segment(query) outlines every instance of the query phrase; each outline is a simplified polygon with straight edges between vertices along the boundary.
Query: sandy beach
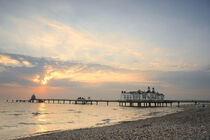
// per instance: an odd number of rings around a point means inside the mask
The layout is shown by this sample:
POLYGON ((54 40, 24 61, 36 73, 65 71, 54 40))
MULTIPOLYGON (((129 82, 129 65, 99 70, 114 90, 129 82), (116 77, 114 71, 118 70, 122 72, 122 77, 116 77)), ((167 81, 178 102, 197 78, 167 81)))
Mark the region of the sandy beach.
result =
POLYGON ((91 128, 80 129, 74 130, 70 130, 58 132, 36 136, 18 139, 21 140, 58 140, 56 139, 62 140, 71 139, 75 140, 82 139, 80 140, 87 139, 117 139, 115 140, 122 139, 186 139, 195 139, 195 140, 199 139, 210 140, 210 106, 203 107, 195 106, 184 106, 184 111, 171 114, 162 117, 158 117, 135 121, 125 122, 118 124, 110 126, 91 128))

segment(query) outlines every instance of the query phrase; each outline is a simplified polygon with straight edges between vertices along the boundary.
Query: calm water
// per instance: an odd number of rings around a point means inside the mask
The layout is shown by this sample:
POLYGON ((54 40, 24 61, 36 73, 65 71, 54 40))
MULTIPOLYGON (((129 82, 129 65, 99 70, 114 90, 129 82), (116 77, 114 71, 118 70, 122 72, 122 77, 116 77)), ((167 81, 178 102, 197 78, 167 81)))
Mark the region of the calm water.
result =
POLYGON ((173 107, 163 108, 143 108, 119 107, 117 103, 109 104, 109 107, 105 104, 99 103, 99 105, 86 105, 64 104, 58 104, 36 103, 8 103, 4 101, 0 101, 0 139, 10 139, 29 136, 34 135, 38 135, 44 133, 48 133, 53 131, 71 129, 76 129, 80 128, 102 126, 115 124, 121 121, 126 121, 139 119, 143 119, 156 116, 160 116, 171 113, 177 112, 178 108, 173 107))

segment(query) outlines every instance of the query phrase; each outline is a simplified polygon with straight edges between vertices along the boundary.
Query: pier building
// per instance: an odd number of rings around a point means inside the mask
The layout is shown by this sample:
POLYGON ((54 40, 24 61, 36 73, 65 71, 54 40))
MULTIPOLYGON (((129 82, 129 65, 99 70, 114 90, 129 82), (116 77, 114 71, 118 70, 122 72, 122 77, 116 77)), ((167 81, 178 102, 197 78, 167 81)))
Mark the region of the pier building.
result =
POLYGON ((123 91, 121 93, 121 100, 124 101, 130 100, 133 101, 150 100, 164 100, 165 96, 164 94, 160 93, 155 91, 155 87, 154 89, 153 87, 151 91, 150 87, 148 87, 147 91, 138 90, 136 91, 127 91, 129 92, 123 91))

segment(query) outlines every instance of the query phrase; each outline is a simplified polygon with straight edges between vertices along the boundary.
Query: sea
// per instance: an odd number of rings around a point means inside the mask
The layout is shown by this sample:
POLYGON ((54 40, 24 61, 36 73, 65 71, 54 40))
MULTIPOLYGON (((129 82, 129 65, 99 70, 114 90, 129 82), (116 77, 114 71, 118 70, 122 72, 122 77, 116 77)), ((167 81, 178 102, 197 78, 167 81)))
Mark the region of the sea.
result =
POLYGON ((180 111, 180 108, 174 107, 150 108, 126 107, 119 106, 119 103, 109 103, 108 107, 106 103, 102 103, 90 105, 74 104, 67 104, 29 103, 13 103, 0 100, 0 139, 3 140, 15 139, 19 138, 32 136, 55 132, 57 131, 78 129, 83 128, 100 127, 108 125, 113 125, 125 121, 130 121, 149 118, 154 117, 159 117, 168 114, 174 113, 180 111))

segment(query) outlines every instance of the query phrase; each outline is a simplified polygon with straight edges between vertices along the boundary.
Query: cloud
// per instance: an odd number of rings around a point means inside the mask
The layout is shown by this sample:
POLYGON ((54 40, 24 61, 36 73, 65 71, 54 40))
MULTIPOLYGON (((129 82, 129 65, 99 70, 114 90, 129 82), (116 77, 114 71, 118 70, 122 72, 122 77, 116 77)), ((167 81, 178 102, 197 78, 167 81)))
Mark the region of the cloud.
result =
POLYGON ((0 35, 3 41, 0 45, 0 49, 4 52, 24 54, 37 57, 52 57, 70 61, 76 61, 84 63, 93 63, 106 65, 133 70, 158 70, 165 71, 169 70, 173 71, 192 70, 197 70, 204 66, 200 63, 192 59, 188 59, 188 55, 187 52, 178 50, 171 48, 165 48, 156 44, 153 42, 144 41, 134 36, 130 36, 117 32, 109 32, 101 34, 100 32, 91 31, 80 25, 74 26, 55 20, 38 16, 33 16, 29 18, 6 17, 4 20, 12 25, 12 30, 7 30, 7 28, 0 28, 0 35))
POLYGON ((202 87, 207 88, 210 81, 209 73, 208 68, 201 71, 150 71, 142 71, 138 70, 122 69, 105 65, 83 63, 67 61, 51 58, 46 58, 32 57, 23 55, 11 54, 0 54, 1 70, 1 76, 9 76, 2 78, 2 82, 16 79, 18 82, 22 80, 28 82, 32 84, 41 84, 45 85, 54 81, 54 86, 57 81, 62 80, 66 80, 70 82, 93 83, 139 83, 139 85, 156 85, 160 84, 171 85, 179 87, 187 87, 191 88, 196 87, 202 87))
POLYGON ((205 67, 203 68, 208 72, 210 72, 210 64, 205 67))
POLYGON ((166 72, 162 73, 158 78, 160 82, 161 81, 165 83, 170 83, 170 85, 181 89, 208 89, 209 91, 210 79, 210 73, 206 71, 202 70, 204 71, 180 71, 166 72))
POLYGON ((182 60, 176 61, 172 60, 164 59, 160 57, 158 57, 154 58, 149 64, 149 66, 152 70, 153 69, 164 71, 191 71, 198 70, 198 65, 197 65, 193 63, 187 63, 182 60))
MULTIPOLYGON (((207 95, 209 91, 210 78, 210 74, 207 67, 201 71, 150 71, 145 71, 125 69, 105 65, 95 64, 81 63, 77 62, 65 61, 53 58, 45 58, 26 56, 27 55, 9 54, 1 53, 4 59, 10 60, 5 64, 1 63, 0 72, 0 88, 6 92, 6 89, 16 88, 18 92, 18 90, 23 91, 23 89, 32 89, 38 93, 42 94, 45 93, 51 93, 53 88, 56 92, 64 91, 63 96, 66 96, 68 92, 69 92, 75 96, 78 95, 82 95, 85 91, 88 95, 103 96, 98 94, 98 92, 101 94, 107 92, 107 96, 112 96, 117 97, 119 92, 122 90, 129 90, 146 89, 147 86, 151 86, 155 87, 158 91, 166 93, 168 97, 175 97, 174 93, 178 97, 187 95, 181 95, 185 92, 189 95, 196 97, 197 94, 195 92, 205 91, 205 93, 202 92, 203 96, 208 97, 207 95), (34 67, 29 67, 27 63, 24 64, 24 60, 34 67)), ((105 97, 106 94, 103 95, 105 97)))
POLYGON ((0 55, 0 64, 7 66, 20 66, 20 62, 16 60, 9 57, 10 56, 0 55))
POLYGON ((64 67, 59 65, 46 65, 43 72, 42 76, 40 75, 35 75, 35 77, 31 80, 37 83, 40 83, 44 85, 48 83, 51 80, 57 80, 68 79, 70 83, 71 82, 75 82, 94 83, 113 82, 131 82, 138 81, 141 79, 137 79, 134 74, 133 74, 129 72, 122 72, 120 69, 116 70, 118 69, 113 70, 112 68, 108 69, 103 69, 103 66, 100 67, 102 68, 99 68, 100 66, 84 64, 76 64, 72 66, 70 65, 68 65, 64 67))
POLYGON ((0 72, 4 71, 6 69, 4 67, 0 66, 0 72))
POLYGON ((42 17, 33 17, 29 20, 20 18, 10 17, 7 19, 15 29, 11 31, 3 29, 1 29, 0 35, 8 41, 3 42, 4 46, 0 46, 0 49, 5 52, 25 54, 38 57, 51 57, 51 56, 65 60, 76 61, 87 63, 100 63, 100 64, 116 66, 124 68, 136 69, 139 68, 143 69, 143 67, 148 68, 146 63, 150 60, 151 56, 149 58, 148 56, 150 52, 151 44, 140 41, 127 36, 120 33, 114 33, 100 34, 91 32, 80 28, 76 28, 58 21, 44 18, 42 17), (140 62, 141 66, 138 66, 140 62))
POLYGON ((136 81, 143 80, 141 77, 141 79, 136 77, 135 73, 131 73, 130 71, 116 68, 104 65, 94 64, 87 64, 75 62, 65 61, 49 58, 41 58, 31 57, 23 55, 9 54, 1 54, 4 59, 11 60, 6 62, 8 63, 3 65, 3 67, 6 70, 1 73, 2 78, 2 82, 14 82, 14 80, 17 82, 23 81, 20 83, 29 82, 25 85, 32 84, 30 85, 36 84, 40 84, 45 85, 49 83, 53 80, 63 80, 67 79, 70 82, 78 82, 91 83, 116 82, 132 82, 136 81), (9 76, 7 78, 3 76, 9 76), (12 67, 10 66, 12 63, 12 67))
POLYGON ((22 67, 23 66, 28 67, 32 67, 33 65, 29 62, 25 60, 21 60, 21 58, 18 60, 15 59, 10 57, 11 56, 5 55, 0 54, 0 64, 5 66, 18 67, 22 67))

